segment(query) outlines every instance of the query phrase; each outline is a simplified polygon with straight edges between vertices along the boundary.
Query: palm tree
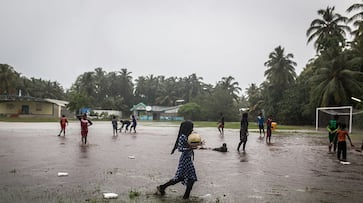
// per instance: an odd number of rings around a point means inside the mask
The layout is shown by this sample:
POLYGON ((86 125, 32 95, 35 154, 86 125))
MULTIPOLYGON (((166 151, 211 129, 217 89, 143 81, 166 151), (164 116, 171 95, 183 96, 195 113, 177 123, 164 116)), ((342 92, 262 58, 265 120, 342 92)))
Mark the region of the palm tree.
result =
POLYGON ((355 61, 357 61, 360 65, 360 69, 363 73, 363 4, 361 3, 357 3, 350 6, 347 10, 347 12, 351 13, 354 11, 359 11, 350 17, 348 22, 353 23, 354 29, 351 33, 352 34, 354 38, 352 42, 351 43, 351 47, 355 55, 354 60, 355 61))
MULTIPOLYGON (((122 68, 120 72, 119 71, 120 75, 119 78, 121 87, 119 87, 121 90, 121 95, 124 99, 125 103, 128 107, 132 107, 134 100, 134 85, 132 79, 133 79, 131 75, 132 72, 128 72, 128 70, 124 68, 122 68)), ((126 109, 122 109, 125 110, 126 112, 126 109)))
POLYGON ((291 85, 295 83, 296 74, 295 71, 296 62, 292 61, 293 54, 289 53, 285 56, 284 49, 279 45, 274 51, 269 54, 269 60, 263 64, 269 68, 265 71, 264 76, 268 79, 262 84, 263 86, 264 108, 269 114, 276 115, 278 108, 278 103, 282 100, 284 91, 291 85))
POLYGON ((285 56, 284 50, 285 49, 280 46, 278 46, 274 51, 269 54, 269 60, 264 63, 264 65, 268 67, 268 68, 263 75, 267 77, 267 79, 272 85, 276 85, 280 87, 285 87, 289 85, 294 83, 296 78, 295 67, 297 63, 293 61, 292 62, 293 54, 289 53, 285 56))
POLYGON ((349 13, 350 13, 357 10, 360 11, 357 13, 352 15, 347 21, 353 23, 353 26, 358 29, 352 31, 352 34, 356 37, 357 37, 362 35, 363 23, 362 25, 363 13, 363 4, 361 3, 356 3, 352 5, 347 9, 348 14, 349 13))
POLYGON ((310 26, 307 31, 306 34, 308 38, 307 42, 309 43, 315 39, 314 45, 318 53, 331 47, 339 47, 343 48, 345 45, 345 41, 346 31, 350 32, 350 27, 345 24, 347 22, 348 18, 340 15, 340 14, 334 12, 335 7, 327 7, 325 10, 323 9, 318 10, 318 14, 323 18, 316 19, 311 22, 310 26))
POLYGON ((7 64, 0 64, 0 94, 7 94, 5 95, 12 94, 16 94, 17 88, 16 90, 17 84, 20 80, 20 74, 15 71, 13 67, 7 64))
POLYGON ((348 54, 342 53, 337 57, 333 59, 328 60, 324 59, 319 59, 315 62, 316 70, 314 74, 311 78, 312 84, 314 86, 313 91, 313 97, 315 97, 316 105, 321 106, 335 106, 346 105, 351 103, 350 98, 353 94, 362 93, 363 82, 362 84, 363 73, 359 71, 355 71, 348 66, 349 62, 348 54))
POLYGON ((218 87, 229 92, 232 97, 233 97, 235 101, 238 101, 239 96, 238 95, 241 90, 242 90, 238 85, 240 84, 237 82, 232 82, 236 79, 234 77, 230 76, 226 77, 222 77, 222 80, 218 82, 217 87, 218 87))

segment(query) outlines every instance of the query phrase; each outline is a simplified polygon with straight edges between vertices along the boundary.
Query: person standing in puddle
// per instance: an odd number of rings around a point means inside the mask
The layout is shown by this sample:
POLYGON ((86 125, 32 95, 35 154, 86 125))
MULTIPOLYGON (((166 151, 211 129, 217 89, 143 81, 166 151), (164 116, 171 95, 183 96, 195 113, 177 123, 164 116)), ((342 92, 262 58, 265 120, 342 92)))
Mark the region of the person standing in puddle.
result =
POLYGON ((245 147, 247 142, 248 130, 248 113, 243 113, 242 116, 240 126, 240 142, 239 142, 237 150, 240 151, 240 147, 243 142, 243 151, 245 151, 245 147))
POLYGON ((349 135, 347 131, 345 130, 346 126, 346 124, 341 124, 340 128, 336 133, 336 137, 335 135, 334 141, 337 140, 337 148, 338 148, 337 152, 337 156, 338 160, 345 161, 347 160, 347 155, 346 157, 347 151, 347 146, 346 139, 347 137, 352 147, 354 147, 354 145, 353 145, 349 135), (342 159, 340 159, 340 158, 342 154, 342 159))
POLYGON ((81 130, 81 139, 83 144, 87 144, 88 128, 88 127, 92 125, 93 123, 88 119, 86 114, 82 114, 84 115, 80 118, 81 130))

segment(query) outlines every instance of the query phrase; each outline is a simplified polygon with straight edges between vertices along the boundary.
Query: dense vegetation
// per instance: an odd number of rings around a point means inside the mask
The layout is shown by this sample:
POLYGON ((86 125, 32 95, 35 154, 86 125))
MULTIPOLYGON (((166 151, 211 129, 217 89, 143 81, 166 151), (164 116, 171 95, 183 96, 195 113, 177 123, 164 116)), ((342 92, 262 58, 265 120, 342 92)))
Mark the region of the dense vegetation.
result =
POLYGON ((313 43, 316 49, 316 57, 309 61, 300 75, 296 75, 295 68, 297 64, 293 60, 294 55, 286 52, 282 46, 276 47, 269 55, 264 64, 266 66, 265 81, 259 85, 252 83, 246 89, 246 95, 241 96, 242 90, 233 76, 223 76, 217 84, 207 84, 202 82, 203 78, 193 74, 183 77, 168 77, 151 75, 140 76, 134 80, 131 76, 131 72, 124 68, 113 72, 106 72, 100 67, 79 76, 69 90, 65 91, 59 83, 32 78, 25 78, 12 67, 6 64, 0 64, 0 92, 5 95, 17 94, 21 90, 23 96, 69 100, 69 109, 74 110, 85 107, 120 110, 128 113, 132 105, 142 102, 148 105, 170 106, 177 105, 177 101, 184 100, 184 105, 180 110, 180 114, 194 120, 217 120, 220 113, 224 113, 227 121, 237 121, 239 117, 239 108, 249 106, 251 117, 262 111, 269 115, 273 115, 282 124, 313 124, 315 117, 315 108, 321 106, 340 106, 351 105, 355 108, 361 108, 362 104, 352 101, 351 96, 363 98, 363 4, 354 4, 346 10, 352 16, 346 17, 335 12, 335 7, 328 7, 317 12, 318 18, 313 20, 306 33, 308 43, 313 43))

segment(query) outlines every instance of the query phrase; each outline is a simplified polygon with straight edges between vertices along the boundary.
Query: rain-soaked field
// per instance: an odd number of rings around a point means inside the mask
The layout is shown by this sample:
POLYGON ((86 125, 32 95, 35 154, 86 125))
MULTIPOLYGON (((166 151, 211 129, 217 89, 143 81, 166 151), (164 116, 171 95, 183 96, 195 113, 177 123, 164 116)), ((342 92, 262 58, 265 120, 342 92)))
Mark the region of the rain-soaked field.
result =
MULTIPOLYGON (((137 133, 122 133, 117 136, 112 136, 111 122, 95 122, 90 128, 88 146, 80 145, 80 130, 79 123, 75 121, 70 123, 66 136, 57 136, 59 129, 58 123, 14 123, 0 122, 0 202, 183 202, 182 197, 185 188, 181 183, 168 188, 164 197, 155 194, 157 185, 161 184, 173 177, 178 163, 179 153, 169 155, 179 127, 160 123, 147 123, 139 122, 137 133), (113 200, 104 200, 102 194, 106 192, 118 193, 118 198, 113 200), (57 177, 58 172, 66 172, 69 176, 57 177)), ((326 134, 314 135, 298 132, 273 135, 272 144, 267 145, 257 132, 250 132, 246 153, 237 152, 236 148, 239 141, 238 130, 226 130, 224 136, 220 136, 216 128, 194 128, 206 141, 206 147, 219 147, 223 142, 227 143, 230 152, 222 153, 210 150, 195 150, 194 162, 198 177, 191 194, 191 202, 363 202, 363 155, 353 149, 348 149, 348 160, 353 164, 344 166, 337 160, 336 155, 328 153, 327 144, 328 140, 326 134)), ((360 146, 361 141, 355 140, 356 146, 360 146)))

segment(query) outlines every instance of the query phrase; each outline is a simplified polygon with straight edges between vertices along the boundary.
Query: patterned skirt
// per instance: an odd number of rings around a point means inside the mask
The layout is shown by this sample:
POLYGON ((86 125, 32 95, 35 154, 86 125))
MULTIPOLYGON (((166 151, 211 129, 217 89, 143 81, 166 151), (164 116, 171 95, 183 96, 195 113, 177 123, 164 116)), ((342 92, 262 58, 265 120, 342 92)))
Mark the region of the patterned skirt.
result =
POLYGON ((183 185, 184 184, 186 184, 190 181, 197 181, 197 178, 195 170, 192 159, 192 151, 184 151, 186 152, 182 152, 182 153, 179 160, 178 168, 175 175, 174 180, 182 180, 183 185))

